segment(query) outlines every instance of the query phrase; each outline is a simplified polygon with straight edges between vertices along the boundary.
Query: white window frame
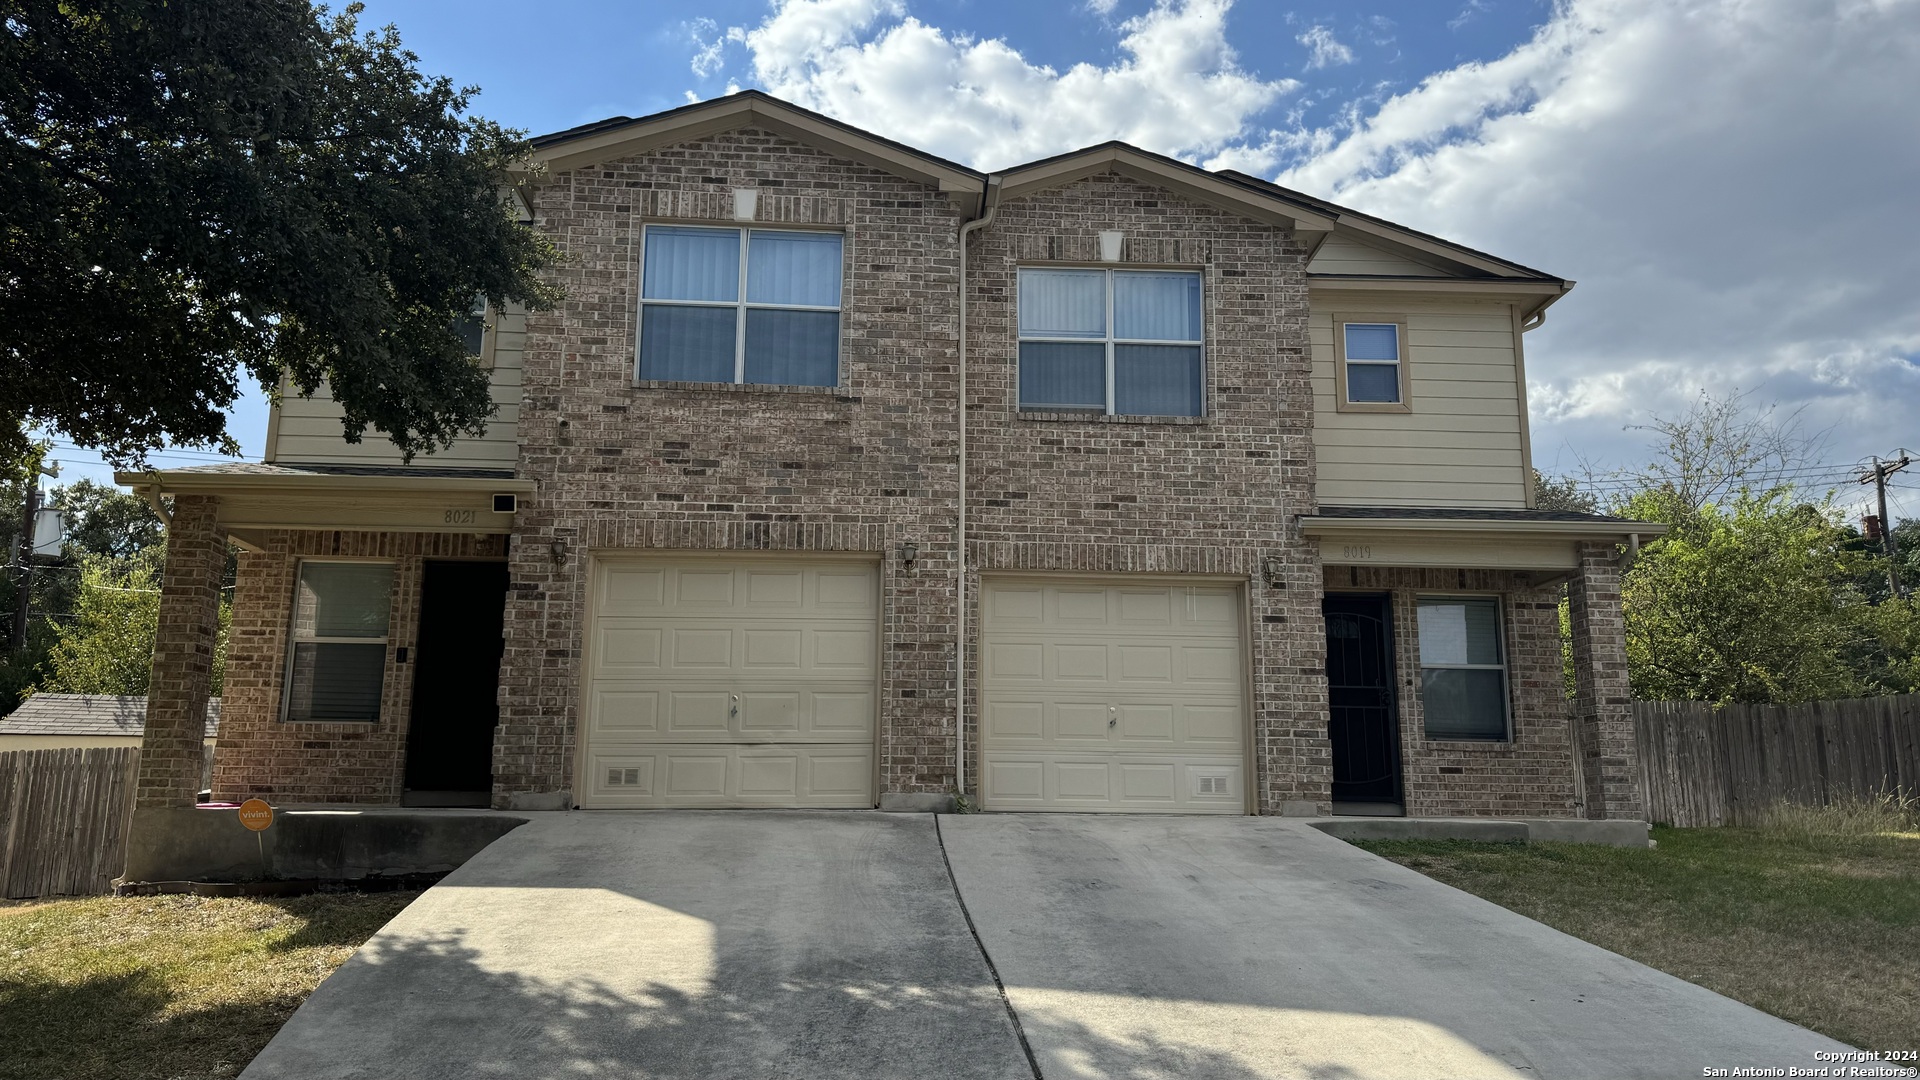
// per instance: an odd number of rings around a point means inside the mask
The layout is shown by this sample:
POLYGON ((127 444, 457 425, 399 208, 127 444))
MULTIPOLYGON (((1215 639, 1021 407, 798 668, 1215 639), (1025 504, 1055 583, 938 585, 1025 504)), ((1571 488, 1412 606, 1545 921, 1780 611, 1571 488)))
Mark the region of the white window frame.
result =
POLYGON ((288 636, 284 653, 280 721, 285 723, 356 724, 377 724, 385 717, 388 682, 386 667, 391 666, 391 647, 394 613, 398 606, 397 592, 400 586, 399 566, 396 560, 371 558, 301 558, 296 559, 293 577, 293 588, 288 616, 288 636), (380 645, 384 648, 380 697, 374 717, 364 720, 336 719, 292 719, 290 715, 296 649, 299 644, 333 644, 380 645), (393 569, 393 576, 388 598, 387 633, 379 637, 301 636, 298 629, 300 584, 303 568, 311 564, 359 564, 384 565, 393 569))
POLYGON ((779 385, 775 384, 748 384, 744 378, 746 357, 745 344, 747 313, 748 309, 830 312, 840 315, 835 343, 835 387, 841 383, 845 326, 844 311, 846 295, 846 234, 834 230, 719 226, 671 222, 644 224, 637 282, 639 316, 636 320, 634 375, 636 381, 660 381, 644 379, 640 369, 645 309, 647 305, 689 307, 736 308, 734 372, 731 383, 717 385, 779 385), (829 234, 841 236, 840 295, 842 304, 831 306, 748 303, 747 286, 750 255, 750 236, 753 232, 813 235, 829 234), (739 236, 740 252, 736 301, 719 301, 650 299, 645 296, 645 258, 650 231, 655 227, 735 233, 739 236))
POLYGON ((1105 355, 1105 412, 1099 413, 1084 407, 1039 406, 1029 408, 1019 397, 1019 372, 1015 373, 1016 410, 1023 412, 1155 416, 1185 414, 1117 414, 1115 410, 1115 349, 1117 345, 1198 347, 1200 366, 1200 401, 1195 417, 1207 417, 1209 405, 1207 386, 1208 360, 1204 337, 1206 320, 1206 288, 1204 271, 1192 268, 1150 268, 1122 269, 1068 265, 1031 264, 1016 267, 1015 295, 1016 369, 1019 344, 1027 342, 1076 344, 1083 345, 1103 343, 1105 355), (1019 273, 1028 269, 1097 272, 1104 274, 1106 307, 1104 340, 1082 337, 1029 336, 1020 331, 1018 307, 1019 273), (1189 274, 1199 280, 1202 332, 1200 340, 1141 339, 1115 337, 1114 275, 1131 274, 1189 274))
POLYGON ((1498 670, 1501 674, 1502 735, 1494 737, 1434 736, 1428 733, 1426 726, 1424 679, 1421 680, 1421 736, 1423 740, 1436 742, 1509 743, 1513 740, 1513 686, 1507 628, 1507 608, 1503 594, 1450 593, 1446 594, 1416 594, 1413 601, 1413 625, 1417 666, 1419 670, 1498 670), (1492 601, 1495 612, 1496 643, 1501 660, 1499 664, 1440 664, 1427 662, 1420 643, 1419 606, 1424 601, 1450 602, 1473 601, 1492 601))

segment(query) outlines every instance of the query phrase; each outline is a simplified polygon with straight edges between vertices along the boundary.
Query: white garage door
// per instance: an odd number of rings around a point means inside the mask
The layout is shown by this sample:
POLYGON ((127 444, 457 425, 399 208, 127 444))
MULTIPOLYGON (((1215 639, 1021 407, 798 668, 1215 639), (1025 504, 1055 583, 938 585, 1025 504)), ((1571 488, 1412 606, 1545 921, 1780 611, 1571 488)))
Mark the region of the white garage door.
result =
POLYGON ((1244 690, 1245 653, 1237 588, 989 578, 983 585, 982 661, 983 809, 1035 811, 1140 811, 1243 813, 1245 809, 1244 732, 1248 726, 1244 690))
POLYGON ((583 806, 600 808, 724 806, 873 807, 878 581, 872 564, 792 560, 680 559, 601 559, 594 575, 583 806))

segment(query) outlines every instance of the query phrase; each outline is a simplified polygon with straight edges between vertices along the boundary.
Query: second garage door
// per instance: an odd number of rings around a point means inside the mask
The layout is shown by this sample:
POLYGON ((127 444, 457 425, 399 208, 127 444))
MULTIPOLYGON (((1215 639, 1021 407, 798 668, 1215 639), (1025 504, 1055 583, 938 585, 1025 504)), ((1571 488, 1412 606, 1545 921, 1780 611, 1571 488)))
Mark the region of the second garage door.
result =
POLYGON ((1007 578, 983 582, 981 659, 982 789, 984 810, 1245 812, 1245 649, 1238 587, 1007 578))
POLYGON ((681 558, 606 558, 595 565, 582 807, 766 806, 771 807, 872 807, 876 705, 877 568, 870 564, 804 560, 681 558))

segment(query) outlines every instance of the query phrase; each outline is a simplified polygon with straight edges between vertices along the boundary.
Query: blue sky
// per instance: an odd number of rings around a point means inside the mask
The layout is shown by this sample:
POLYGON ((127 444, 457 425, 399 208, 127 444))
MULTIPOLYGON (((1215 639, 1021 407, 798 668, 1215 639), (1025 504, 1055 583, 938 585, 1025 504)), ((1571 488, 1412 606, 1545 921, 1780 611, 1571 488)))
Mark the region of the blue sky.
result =
MULTIPOLYGON (((1456 0, 1302 5, 1226 0, 734 0, 633 4, 371 0, 365 24, 395 23, 425 69, 481 88, 480 113, 537 134, 612 115, 637 115, 755 86, 881 134, 990 169, 1115 137, 1212 167, 1235 167, 1580 281, 1526 343, 1536 462, 1549 472, 1628 463, 1641 458, 1648 417, 1677 414, 1703 388, 1798 412, 1806 430, 1826 433, 1827 482, 1864 455, 1920 444, 1920 217, 1914 195, 1920 148, 1920 0, 1456 0)), ((257 458, 266 414, 257 394, 236 409, 234 432, 257 458)), ((1920 515, 1920 494, 1909 494, 1901 509, 1920 515)), ((60 450, 83 473, 89 455, 60 450)))

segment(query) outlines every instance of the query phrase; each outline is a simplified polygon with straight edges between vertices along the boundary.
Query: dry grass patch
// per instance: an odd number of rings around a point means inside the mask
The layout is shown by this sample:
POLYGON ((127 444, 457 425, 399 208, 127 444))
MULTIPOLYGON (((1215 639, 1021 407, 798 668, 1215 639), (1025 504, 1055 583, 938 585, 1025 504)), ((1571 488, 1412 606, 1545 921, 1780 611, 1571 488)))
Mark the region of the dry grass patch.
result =
POLYGON ((0 907, 0 1029, 8 1033, 0 1049, 0 1079, 228 1080, 244 1068, 312 990, 367 938, 419 895, 416 891, 373 894, 319 894, 293 898, 237 899, 178 896, 78 899, 0 907))
POLYGON ((1658 849, 1644 850, 1561 844, 1484 844, 1453 841, 1364 842, 1366 849, 1564 931, 1860 1048, 1920 1050, 1920 833, 1862 829, 1853 820, 1829 831, 1804 816, 1758 829, 1654 829, 1658 849))

